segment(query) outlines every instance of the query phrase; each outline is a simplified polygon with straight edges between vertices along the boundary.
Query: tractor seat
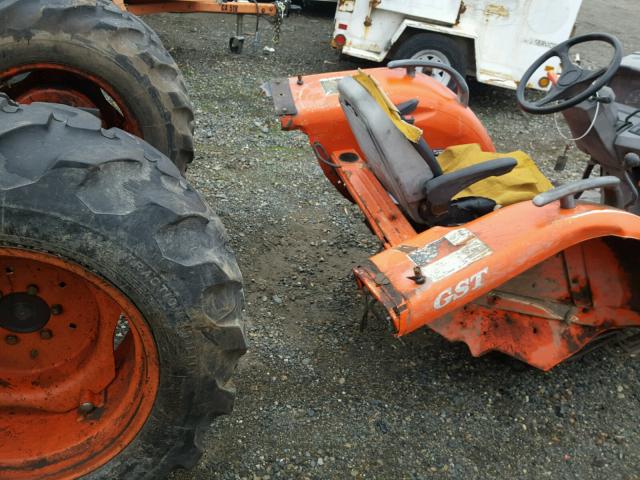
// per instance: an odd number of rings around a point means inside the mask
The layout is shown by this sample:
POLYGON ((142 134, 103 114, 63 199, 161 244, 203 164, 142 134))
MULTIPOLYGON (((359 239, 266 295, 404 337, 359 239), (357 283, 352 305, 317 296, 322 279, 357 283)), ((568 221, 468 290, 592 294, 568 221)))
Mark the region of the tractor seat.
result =
POLYGON ((510 200, 521 201, 533 198, 537 194, 552 188, 551 184, 536 167, 533 161, 521 152, 506 155, 484 152, 476 145, 457 146, 445 150, 437 159, 423 137, 420 129, 404 120, 398 109, 389 99, 372 77, 361 71, 356 76, 342 78, 338 85, 340 103, 353 133, 369 167, 384 187, 410 218, 418 224, 444 224, 463 223, 493 210, 497 204, 504 206, 510 200))

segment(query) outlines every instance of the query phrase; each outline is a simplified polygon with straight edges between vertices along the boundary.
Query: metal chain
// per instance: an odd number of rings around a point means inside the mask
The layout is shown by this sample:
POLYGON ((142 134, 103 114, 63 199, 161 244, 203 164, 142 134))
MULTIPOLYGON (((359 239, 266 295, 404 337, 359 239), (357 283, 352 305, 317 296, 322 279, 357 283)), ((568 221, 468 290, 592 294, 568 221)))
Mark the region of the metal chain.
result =
POLYGON ((274 20, 274 31, 273 42, 276 46, 280 42, 281 26, 286 12, 287 6, 285 1, 278 0, 274 2, 276 9, 276 14, 274 20))

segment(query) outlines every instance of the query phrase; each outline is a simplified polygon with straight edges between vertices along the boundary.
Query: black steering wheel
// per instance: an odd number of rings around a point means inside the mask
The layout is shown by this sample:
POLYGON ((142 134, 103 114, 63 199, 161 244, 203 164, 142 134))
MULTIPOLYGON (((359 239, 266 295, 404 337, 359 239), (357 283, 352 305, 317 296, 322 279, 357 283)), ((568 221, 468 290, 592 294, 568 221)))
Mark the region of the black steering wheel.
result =
POLYGON ((517 100, 520 106, 524 111, 534 114, 545 114, 558 112, 574 106, 584 101, 595 94, 610 81, 620 67, 623 51, 620 41, 614 36, 604 33, 591 33, 572 38, 552 48, 535 61, 522 77, 517 89, 517 100), (571 61, 568 50, 573 46, 592 41, 600 41, 611 45, 614 49, 613 57, 608 66, 595 71, 578 66, 571 61), (561 62, 561 74, 545 96, 537 101, 529 101, 525 99, 525 89, 533 74, 549 60, 554 57, 559 57, 561 62))
POLYGON ((469 98, 469 88, 463 76, 454 68, 449 65, 437 62, 412 59, 406 59, 402 60, 395 60, 388 63, 387 67, 390 69, 401 68, 405 68, 408 76, 415 77, 416 69, 421 67, 426 70, 441 70, 448 73, 455 84, 459 101, 464 107, 468 106, 469 98))

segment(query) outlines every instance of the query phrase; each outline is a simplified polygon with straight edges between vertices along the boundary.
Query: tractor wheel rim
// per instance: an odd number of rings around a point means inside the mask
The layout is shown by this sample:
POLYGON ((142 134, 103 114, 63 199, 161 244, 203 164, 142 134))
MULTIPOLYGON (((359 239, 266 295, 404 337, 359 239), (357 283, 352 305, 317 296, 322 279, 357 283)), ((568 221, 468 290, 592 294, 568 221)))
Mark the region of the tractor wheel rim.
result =
POLYGON ((34 102, 60 103, 75 107, 99 111, 104 128, 118 127, 136 136, 142 137, 142 124, 133 114, 131 110, 117 90, 108 82, 102 78, 85 71, 70 66, 51 63, 37 63, 21 65, 0 72, 0 91, 5 91, 15 102, 27 104, 34 102), (34 82, 29 81, 29 76, 38 76, 34 82))
POLYGON ((95 470, 120 453, 136 436, 150 415, 157 392, 159 379, 158 355, 151 329, 133 303, 112 285, 81 266, 45 253, 13 248, 0 248, 0 388, 0 467, 0 479, 61 479, 76 478, 95 470))
MULTIPOLYGON (((417 52, 412 58, 414 59, 435 62, 444 64, 448 66, 452 66, 448 57, 443 53, 437 50, 427 49, 417 52)), ((447 86, 451 80, 451 75, 443 70, 437 70, 431 72, 431 77, 435 79, 439 82, 447 86)), ((422 72, 423 68, 417 68, 418 71, 422 72)))

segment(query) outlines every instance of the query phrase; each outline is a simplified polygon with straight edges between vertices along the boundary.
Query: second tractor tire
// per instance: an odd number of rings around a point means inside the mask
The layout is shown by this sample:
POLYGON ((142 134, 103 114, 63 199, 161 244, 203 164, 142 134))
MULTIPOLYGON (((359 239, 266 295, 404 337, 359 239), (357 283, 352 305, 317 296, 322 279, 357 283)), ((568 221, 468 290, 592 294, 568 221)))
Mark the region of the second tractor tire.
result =
MULTIPOLYGON (((153 30, 138 17, 122 11, 109 0, 0 0, 0 76, 25 65, 58 67, 61 73, 80 72, 103 82, 111 88, 113 97, 119 97, 139 127, 139 132, 132 131, 169 157, 183 173, 193 158, 193 115, 184 80, 175 62, 153 30)), ((16 100, 26 103, 27 99, 21 99, 11 90, 18 88, 19 82, 14 87, 0 81, 0 89, 16 100)), ((70 82, 63 80, 52 88, 67 89, 70 82)), ((52 77, 50 69, 44 71, 42 82, 52 77)), ((39 98, 38 101, 66 102, 39 98)), ((120 125, 106 124, 106 128, 120 125)))

